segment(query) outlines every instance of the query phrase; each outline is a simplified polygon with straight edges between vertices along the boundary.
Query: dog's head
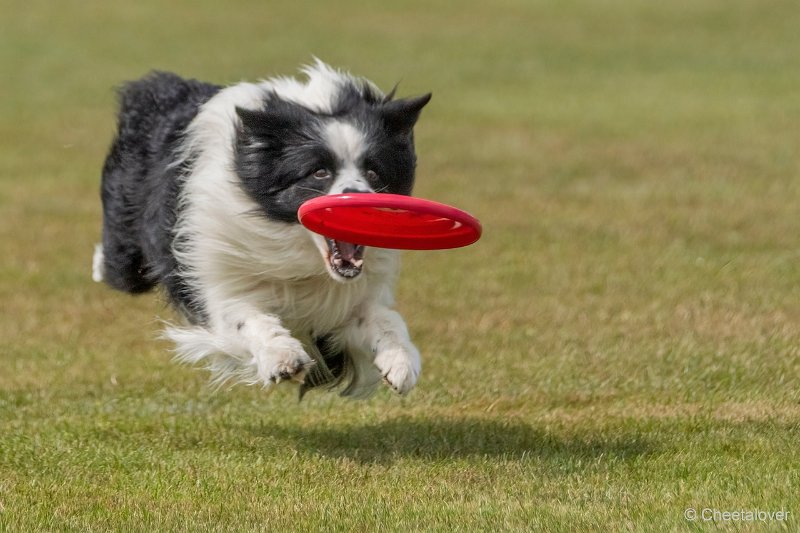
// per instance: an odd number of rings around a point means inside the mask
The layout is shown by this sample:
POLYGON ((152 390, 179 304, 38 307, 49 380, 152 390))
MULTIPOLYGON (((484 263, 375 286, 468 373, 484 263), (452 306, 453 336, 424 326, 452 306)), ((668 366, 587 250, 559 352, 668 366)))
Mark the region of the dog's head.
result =
MULTIPOLYGON (((350 82, 338 87, 327 110, 315 110, 272 93, 260 110, 236 109, 240 122, 236 140, 236 169, 243 188, 270 219, 290 224, 298 224, 297 211, 306 200, 326 194, 383 192, 410 195, 413 189, 416 160, 412 130, 422 109, 430 99, 430 94, 410 99, 392 99, 393 94, 382 96, 368 84, 350 82)), ((346 243, 312 234, 330 275, 338 281, 352 280, 362 272, 365 248, 358 243, 346 243)))

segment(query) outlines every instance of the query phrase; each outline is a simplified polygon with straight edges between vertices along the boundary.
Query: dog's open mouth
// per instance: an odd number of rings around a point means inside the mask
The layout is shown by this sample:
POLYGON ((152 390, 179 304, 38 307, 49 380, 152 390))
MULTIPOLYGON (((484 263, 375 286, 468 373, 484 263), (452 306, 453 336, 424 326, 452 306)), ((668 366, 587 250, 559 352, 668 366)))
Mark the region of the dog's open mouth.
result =
POLYGON ((365 248, 364 246, 327 238, 326 240, 329 250, 328 262, 333 271, 344 278, 354 278, 360 274, 362 270, 364 261, 363 257, 365 248))

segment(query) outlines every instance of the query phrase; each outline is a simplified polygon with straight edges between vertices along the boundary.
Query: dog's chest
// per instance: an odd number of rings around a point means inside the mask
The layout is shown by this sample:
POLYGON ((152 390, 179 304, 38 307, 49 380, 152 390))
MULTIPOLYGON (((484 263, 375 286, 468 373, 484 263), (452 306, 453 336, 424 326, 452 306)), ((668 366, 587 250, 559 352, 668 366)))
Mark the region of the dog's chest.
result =
POLYGON ((327 277, 321 277, 312 279, 264 287, 264 301, 268 311, 278 315, 286 327, 295 332, 312 333, 316 335, 322 335, 341 328, 356 317, 370 293, 370 287, 366 279, 346 284, 338 283, 327 277))

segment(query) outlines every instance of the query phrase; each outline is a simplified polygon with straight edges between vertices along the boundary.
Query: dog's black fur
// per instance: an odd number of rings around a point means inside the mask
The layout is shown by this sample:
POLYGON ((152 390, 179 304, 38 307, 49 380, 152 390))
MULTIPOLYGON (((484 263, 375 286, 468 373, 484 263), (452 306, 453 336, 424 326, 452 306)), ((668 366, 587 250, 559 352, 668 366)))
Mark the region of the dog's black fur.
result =
POLYGON ((351 87, 346 87, 339 96, 338 101, 330 113, 313 112, 299 105, 273 96, 266 101, 262 110, 255 111, 236 109, 242 123, 235 148, 237 172, 244 189, 270 218, 289 223, 297 223, 297 211, 302 203, 324 192, 312 174, 316 169, 327 169, 336 174, 340 163, 318 138, 319 126, 325 119, 343 117, 369 128, 370 150, 364 157, 363 167, 381 178, 368 184, 376 191, 410 195, 413 187, 416 158, 414 150, 412 129, 421 109, 429 99, 430 95, 407 101, 391 101, 392 94, 382 98, 366 88, 362 88, 363 95, 351 87))
POLYGON ((120 108, 118 118, 118 131, 104 165, 102 177, 102 195, 104 222, 103 241, 105 281, 113 288, 134 294, 149 291, 159 283, 163 284, 171 301, 194 321, 199 320, 202 308, 178 273, 178 265, 172 253, 173 229, 177 214, 177 201, 183 168, 174 166, 176 152, 182 139, 182 134, 203 104, 220 90, 220 86, 181 78, 173 73, 155 72, 142 79, 126 84, 119 90, 120 108))

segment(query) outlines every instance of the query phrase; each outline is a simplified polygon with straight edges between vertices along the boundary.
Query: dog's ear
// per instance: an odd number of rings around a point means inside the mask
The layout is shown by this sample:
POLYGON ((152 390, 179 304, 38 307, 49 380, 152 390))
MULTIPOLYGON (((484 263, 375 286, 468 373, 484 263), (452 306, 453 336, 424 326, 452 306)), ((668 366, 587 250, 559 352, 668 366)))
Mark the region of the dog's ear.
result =
POLYGON ((244 132, 263 138, 284 138, 287 132, 297 129, 306 121, 311 113, 301 106, 284 102, 272 104, 261 110, 253 110, 236 107, 236 112, 240 119, 244 132))
POLYGON ((381 106, 380 111, 386 130, 396 134, 409 134, 418 119, 423 107, 430 101, 433 94, 429 93, 415 98, 394 100, 390 100, 386 102, 381 106))
POLYGON ((262 130, 267 126, 268 118, 265 112, 261 111, 246 109, 240 107, 236 107, 236 112, 241 121, 243 128, 251 132, 256 132, 262 130))

